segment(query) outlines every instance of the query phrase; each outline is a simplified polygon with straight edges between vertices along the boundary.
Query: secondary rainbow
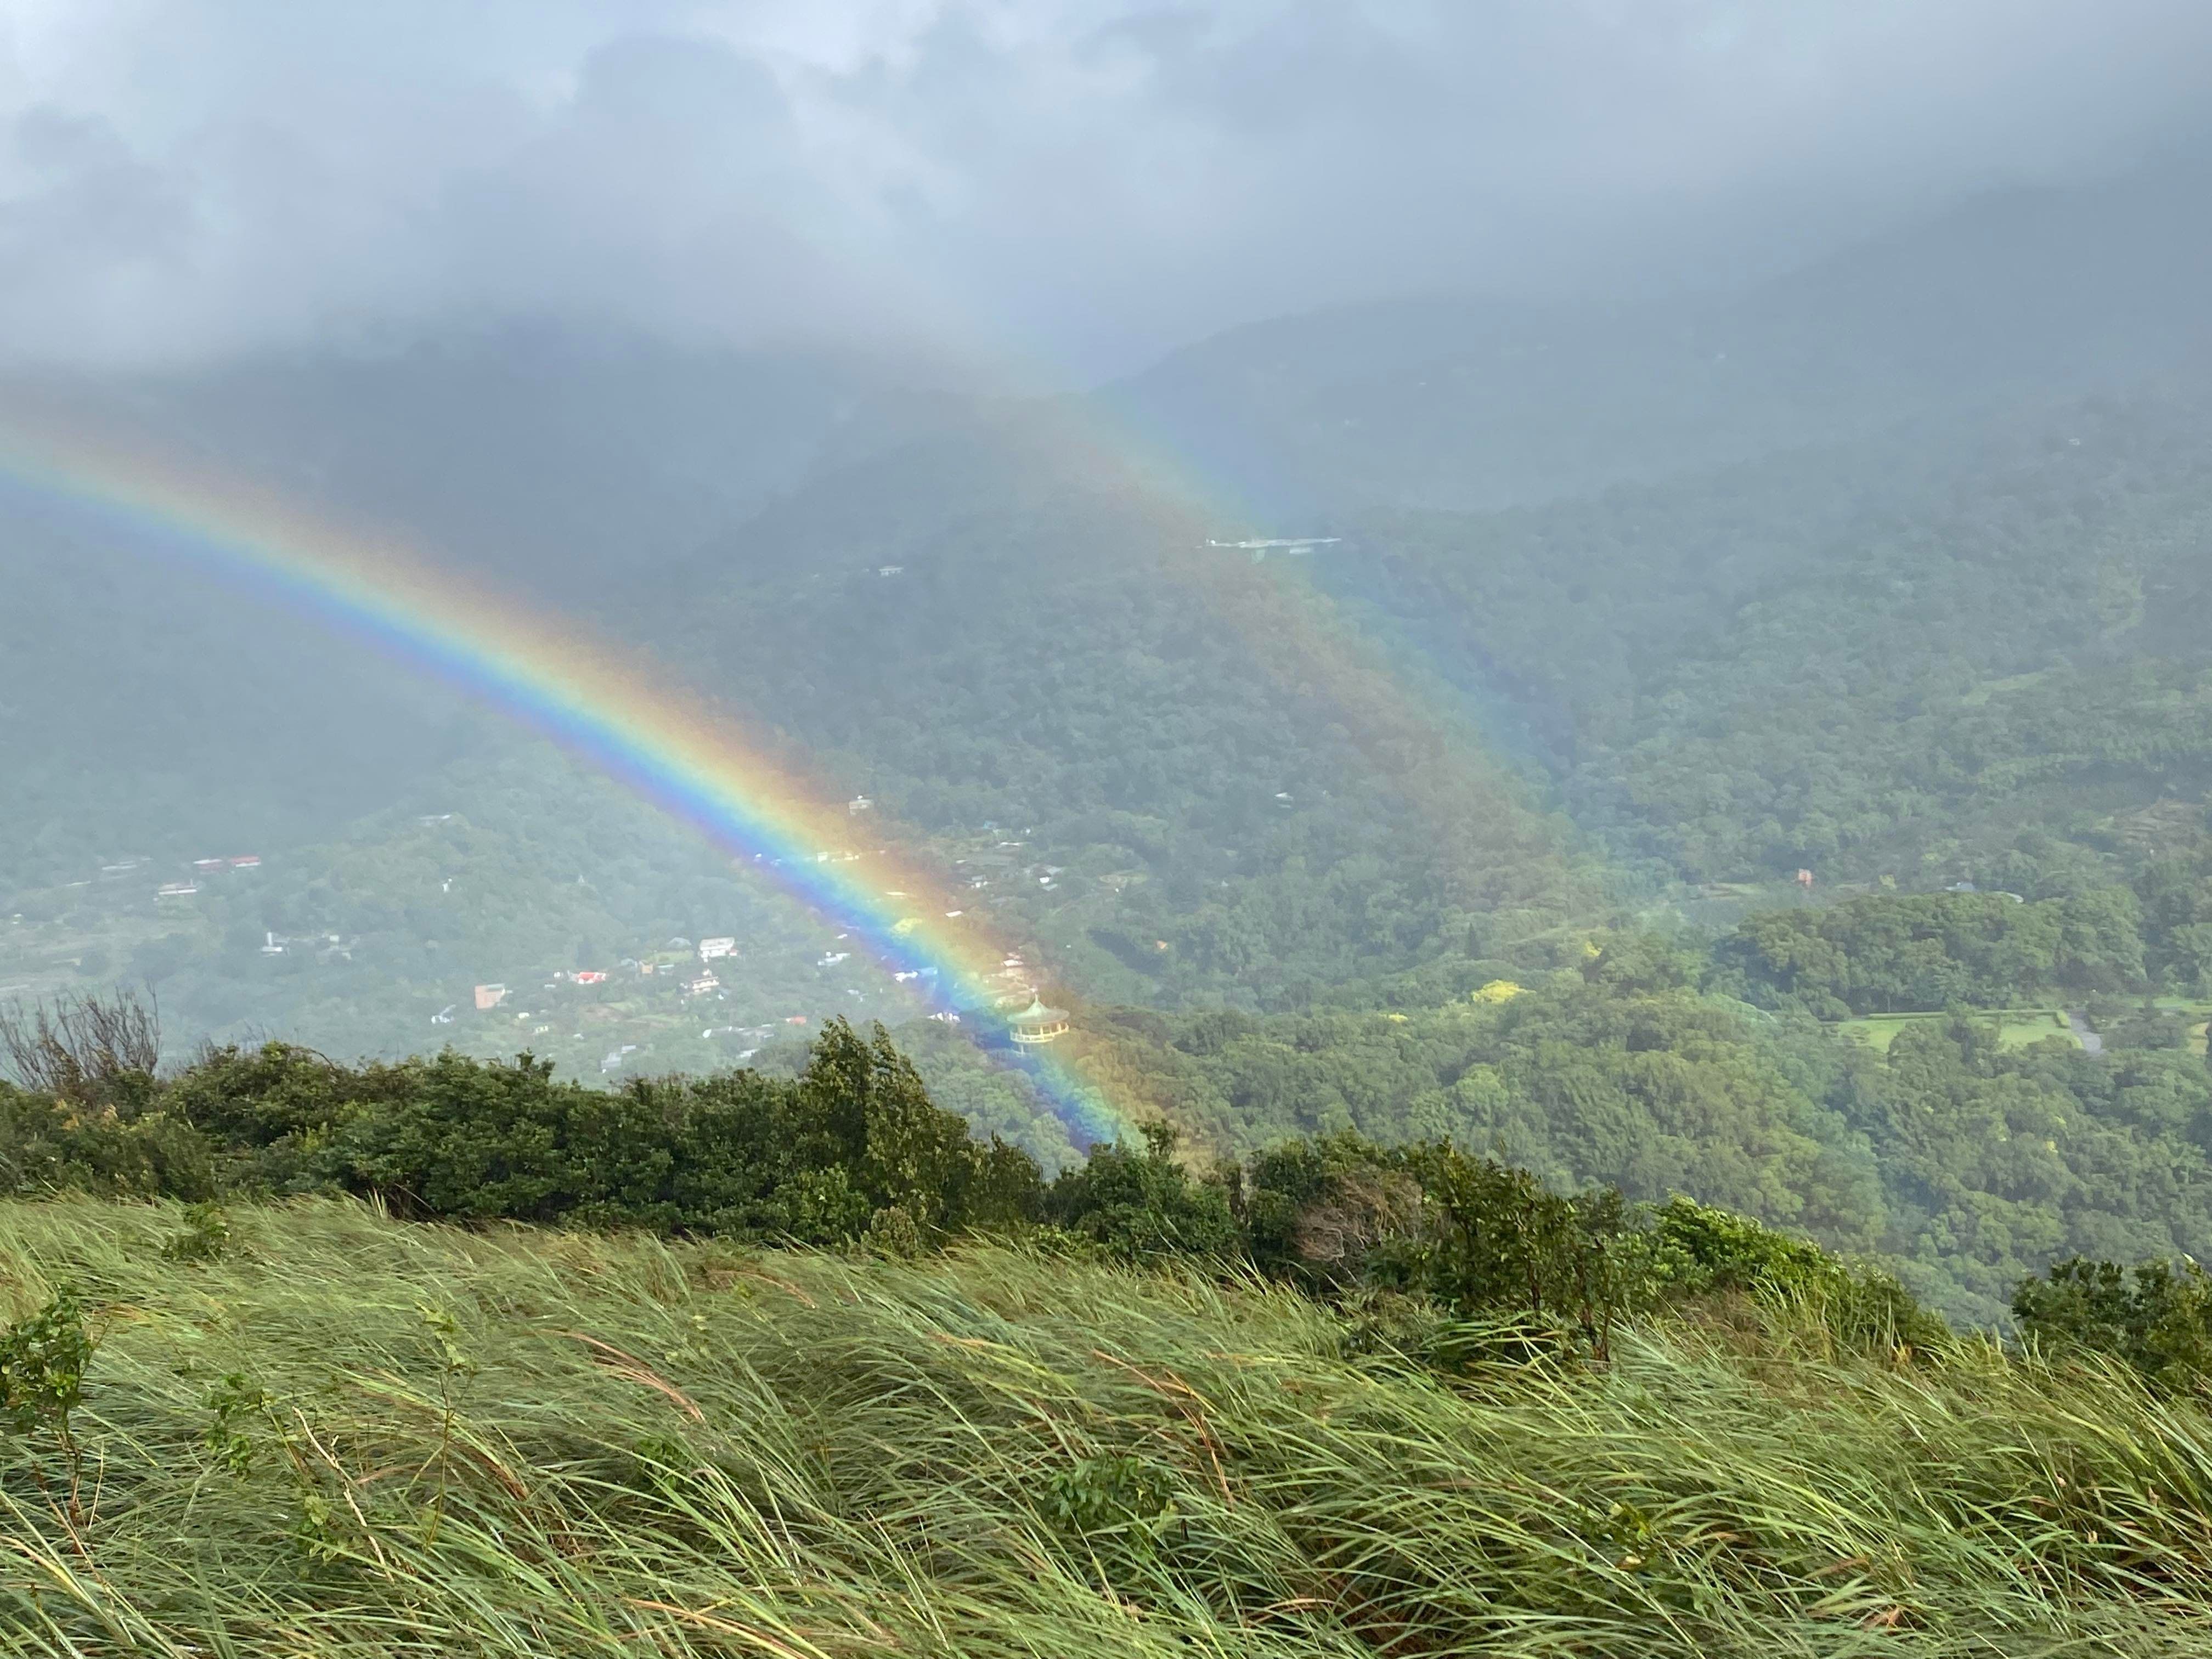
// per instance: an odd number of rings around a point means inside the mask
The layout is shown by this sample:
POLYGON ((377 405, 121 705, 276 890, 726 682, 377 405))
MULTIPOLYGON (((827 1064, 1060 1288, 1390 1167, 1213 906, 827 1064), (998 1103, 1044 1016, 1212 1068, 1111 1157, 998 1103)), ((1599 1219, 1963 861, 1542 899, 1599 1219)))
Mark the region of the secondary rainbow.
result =
MULTIPOLYGON (((520 602, 435 567, 405 544, 343 528, 258 487, 186 472, 162 458, 46 432, 0 434, 0 476, 36 495, 88 511, 474 694, 562 745, 764 873, 863 941, 878 959, 979 1035, 993 1036, 1005 951, 939 879, 885 846, 831 793, 745 740, 732 721, 653 679, 625 655, 520 602)), ((1078 1145, 1120 1138, 1128 1121, 1097 1087, 1053 1052, 1012 1052, 995 1043, 989 1050, 1030 1080, 1078 1145)))

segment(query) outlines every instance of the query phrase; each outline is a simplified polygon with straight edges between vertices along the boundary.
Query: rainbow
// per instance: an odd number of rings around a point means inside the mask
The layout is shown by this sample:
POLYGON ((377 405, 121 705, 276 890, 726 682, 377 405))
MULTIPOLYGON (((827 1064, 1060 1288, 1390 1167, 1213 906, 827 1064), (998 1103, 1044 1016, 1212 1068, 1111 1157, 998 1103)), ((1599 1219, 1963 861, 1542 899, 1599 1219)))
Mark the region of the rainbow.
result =
POLYGON ((887 848, 855 846, 858 824, 842 800, 745 739, 732 721, 646 674, 629 659, 564 623, 434 566, 405 544, 338 526, 256 486, 190 473, 160 458, 46 430, 0 433, 0 478, 177 549, 197 566, 277 599, 288 607, 467 691, 552 739, 852 932, 889 970, 902 975, 1036 1088, 1078 1146, 1122 1139, 1129 1118, 1053 1051, 1010 1051, 994 1012, 1006 952, 939 879, 887 848))

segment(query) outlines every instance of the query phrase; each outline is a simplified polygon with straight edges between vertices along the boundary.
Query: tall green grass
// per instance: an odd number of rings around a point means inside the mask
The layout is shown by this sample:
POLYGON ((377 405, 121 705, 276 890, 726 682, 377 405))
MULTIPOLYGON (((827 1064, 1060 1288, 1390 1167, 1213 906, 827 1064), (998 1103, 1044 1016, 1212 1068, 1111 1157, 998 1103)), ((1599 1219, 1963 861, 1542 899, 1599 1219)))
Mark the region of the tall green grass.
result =
POLYGON ((101 1335, 75 1429, 86 1455, 82 1520, 60 1498, 58 1449, 37 1436, 0 1443, 0 1632, 12 1651, 52 1655, 965 1656, 1472 1654, 1525 1656, 2199 1655, 2212 1651, 2212 1419, 2106 1370, 2053 1372, 1972 1342, 1922 1364, 1885 1366, 1826 1352, 1812 1322, 1747 1308, 1741 1326, 1632 1331, 1604 1369, 1505 1366, 1448 1380, 1355 1346, 1326 1311, 1287 1291, 1123 1271, 983 1247, 923 1263, 402 1224, 340 1201, 235 1212, 228 1253, 203 1262, 164 1258, 182 1223, 175 1207, 78 1202, 0 1204, 0 1311, 20 1317, 67 1281, 81 1290, 101 1335))

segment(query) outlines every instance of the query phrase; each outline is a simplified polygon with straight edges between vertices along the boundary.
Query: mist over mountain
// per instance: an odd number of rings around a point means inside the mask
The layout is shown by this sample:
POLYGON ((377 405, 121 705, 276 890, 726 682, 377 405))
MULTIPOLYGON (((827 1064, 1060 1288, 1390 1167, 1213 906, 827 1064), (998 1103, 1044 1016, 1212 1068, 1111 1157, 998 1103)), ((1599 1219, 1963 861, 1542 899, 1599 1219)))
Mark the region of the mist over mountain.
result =
POLYGON ((1992 189, 2104 178, 2203 141, 2203 85, 2212 25, 2186 0, 2118 0, 2100 8, 1968 0, 1932 9, 1818 3, 1759 9, 1709 0, 1642 9, 1530 0, 1480 9, 1418 0, 1341 8, 1231 0, 1166 10, 1131 0, 927 0, 895 6, 494 4, 462 18, 423 0, 362 14, 155 0, 132 7, 22 8, 1 49, 5 272, 0 356, 51 364, 179 364, 536 315, 708 345, 927 346, 994 360, 1047 383, 1133 370, 1175 345, 1259 319, 1423 292, 1592 295, 1612 301, 1735 285, 1805 264, 1992 189))
POLYGON ((2191 163, 2083 188, 1995 191, 1918 223, 1729 295, 1595 304, 1498 303, 1447 298, 1376 304, 1252 325, 1178 351, 1107 394, 1121 416, 1237 498, 1293 514, 1367 504, 1497 507, 1910 426, 1980 421, 2014 404, 2158 382, 2183 386, 2201 375, 2209 338, 2202 294, 2212 271, 2211 174, 2191 163))
MULTIPOLYGON (((1808 861, 1914 880, 1971 877, 1996 855, 1940 814, 1918 830, 1835 827, 1905 784, 1791 785, 1735 824, 1686 833, 1650 713, 1699 652, 1738 656, 1747 607, 1850 594, 1901 690, 1923 674, 2043 687, 2100 663, 2192 664, 2198 481, 2191 370, 2203 351, 2208 245, 2200 171, 2166 166, 2096 186, 1991 197, 1728 297, 1626 305, 1414 301, 1250 325, 1081 398, 1024 399, 917 359, 697 349, 546 323, 153 374, 41 376, 18 387, 210 471, 270 487, 343 523, 391 532, 652 656, 659 670, 955 858, 987 823, 1025 831, 1018 863, 1079 873, 1002 880, 982 902, 1048 952, 1067 989, 1112 1000, 1297 1000, 1603 915, 1598 865, 1629 858, 1645 902, 1671 882, 1768 878, 1808 861), (2023 466, 2070 516, 2045 555, 1978 528, 1938 537, 1965 585, 1889 549, 1900 526, 2007 514, 2023 466), (1984 579, 2050 597, 2054 621, 1961 655, 1952 611, 1984 579), (1207 542, 1328 532, 1344 540, 1304 560, 1259 564, 1207 542), (1931 623, 1924 666, 1898 657, 1905 620, 1931 623), (2111 609, 2135 591, 2165 597, 2131 623, 2111 609)), ((307 635, 266 600, 27 497, 13 538, 10 879, 29 891, 85 878, 69 863, 328 843, 380 808, 458 801, 449 768, 511 751, 523 738, 449 692, 307 635)), ((1776 775, 1757 731, 1777 707, 1754 678, 1705 774, 1776 775)), ((459 993, 386 968, 392 1041, 459 993)), ((2148 806, 2199 763, 2179 733, 2172 761, 2106 793, 2112 807, 2148 806)), ((608 932, 721 932, 664 896, 608 932)), ((244 981, 204 1011, 217 1026, 253 1017, 244 981)), ((238 950, 280 927, 226 924, 238 950)))

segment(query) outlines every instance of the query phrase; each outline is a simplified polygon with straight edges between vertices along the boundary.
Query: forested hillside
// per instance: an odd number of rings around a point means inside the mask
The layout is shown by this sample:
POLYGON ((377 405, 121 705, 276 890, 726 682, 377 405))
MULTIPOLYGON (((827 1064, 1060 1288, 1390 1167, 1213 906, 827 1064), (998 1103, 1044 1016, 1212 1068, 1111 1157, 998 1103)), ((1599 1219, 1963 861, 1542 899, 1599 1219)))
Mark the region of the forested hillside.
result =
POLYGON ((1118 1015, 1088 1038, 1100 1066, 1133 1094, 1166 1103, 1211 1144, 1254 1148, 1282 1135, 1352 1130, 1388 1142, 1439 1136, 1509 1158, 1567 1187, 1601 1180, 1650 1201, 1678 1191, 1809 1232, 1836 1247, 1883 1255, 1923 1294, 1960 1317, 1993 1320, 2016 1279, 2070 1253, 2131 1259, 2196 1251, 2212 1227, 2203 1196, 2212 1170, 2212 1072, 2181 1021, 2112 1022, 2113 1046, 2092 1057, 2048 1022, 2041 1045, 2001 1043, 1995 1019, 1912 1022, 1882 1050, 1805 1018, 1781 1019, 1622 969, 1589 980, 1572 973, 1496 1002, 1475 999, 1428 1012, 1279 1017, 1118 1015))
POLYGON ((2195 399, 2148 396, 2036 410, 1986 430, 1923 440, 1803 455, 1656 489, 1625 488, 1588 501, 1492 517, 1419 517, 1379 522, 1363 552, 1337 559, 1316 579, 1411 629, 1418 644, 1503 698, 1533 732, 1577 820, 1658 873, 1698 882, 1769 878, 1808 866, 1820 881, 1889 879, 1915 889, 1968 880, 2043 897, 2121 878, 2170 837, 2161 805, 2179 802, 2185 830, 2212 775, 2205 616, 2212 610, 2212 422, 2195 399))
MULTIPOLYGON (((796 496, 697 562, 684 586, 702 594, 664 624, 698 677, 735 709, 775 726, 895 817, 959 848, 977 903, 1047 942, 1054 973, 1105 1000, 1281 1006, 1313 999, 1345 978, 1401 969, 1441 954, 1500 951, 1588 912, 1599 900, 1570 830, 1453 714, 1407 691, 1382 653, 1322 603, 1202 540, 1209 521, 1077 432, 1025 444, 1019 488, 950 498, 943 520, 909 524, 906 496, 868 471, 796 496)), ((947 455, 951 479, 988 467, 973 434, 947 455)))
MULTIPOLYGON (((871 796, 882 834, 927 845, 1011 944, 1042 955, 1054 982, 1109 1000, 1297 1005, 1340 982, 1455 954, 1505 950, 1591 911, 1598 888, 1571 832, 1453 715, 1406 693, 1383 653, 1315 600, 1199 544, 1215 526, 1075 422, 1020 428, 964 414, 928 442, 863 453, 686 559, 642 556, 583 628, 632 641, 756 742, 785 748, 836 793, 871 796)), ((161 550, 112 546, 113 526, 72 520, 17 548, 64 618, 73 583, 97 599, 70 626, 27 629, 16 660, 14 908, 52 936, 22 940, 0 984, 59 989, 52 967, 163 981, 194 1029, 232 1030, 247 1013, 336 1045, 401 1052, 472 984, 609 966, 668 937, 727 933, 727 882, 706 858, 559 851, 571 824, 613 821, 603 797, 561 769, 518 758, 517 737, 388 673, 401 714, 346 700, 351 655, 272 657, 267 687, 234 671, 272 622, 253 597, 210 587, 161 550), (366 940, 345 986, 240 994, 270 979, 255 934, 307 926, 366 940), (139 726, 160 762, 119 796, 71 792, 66 734, 88 720, 139 726), (167 592, 173 623, 161 652, 125 659, 98 696, 71 703, 70 670, 97 638, 128 630, 114 610, 167 592), (155 905, 152 893, 215 853, 257 854, 303 896, 155 905), (530 845, 515 859, 409 847, 414 817, 448 814, 530 845), (147 857, 130 917, 76 892, 106 864, 147 857), (202 711, 233 690, 246 702, 240 722, 210 728, 202 711), (189 812, 163 806, 171 783, 202 790, 189 812), (201 768, 234 780, 210 802, 201 768), (504 935, 484 934, 484 915, 514 919, 504 935)), ((546 585, 563 592, 580 566, 613 556, 581 527, 549 548, 546 585)), ((750 1026, 788 984, 741 963, 750 1026)), ((455 519, 467 562, 505 557, 455 519)), ((434 498, 403 498, 434 528, 449 521, 434 498)), ((623 835, 672 848, 636 811, 623 835)))
POLYGON ((7 598, 0 619, 0 894, 57 886, 93 876, 100 866, 136 857, 159 862, 167 878, 198 856, 254 854, 329 832, 389 801, 411 779, 485 750, 485 726, 444 689, 395 672, 373 652, 301 627, 296 615, 258 594, 216 583, 155 546, 123 545, 15 486, 5 487, 7 598))

